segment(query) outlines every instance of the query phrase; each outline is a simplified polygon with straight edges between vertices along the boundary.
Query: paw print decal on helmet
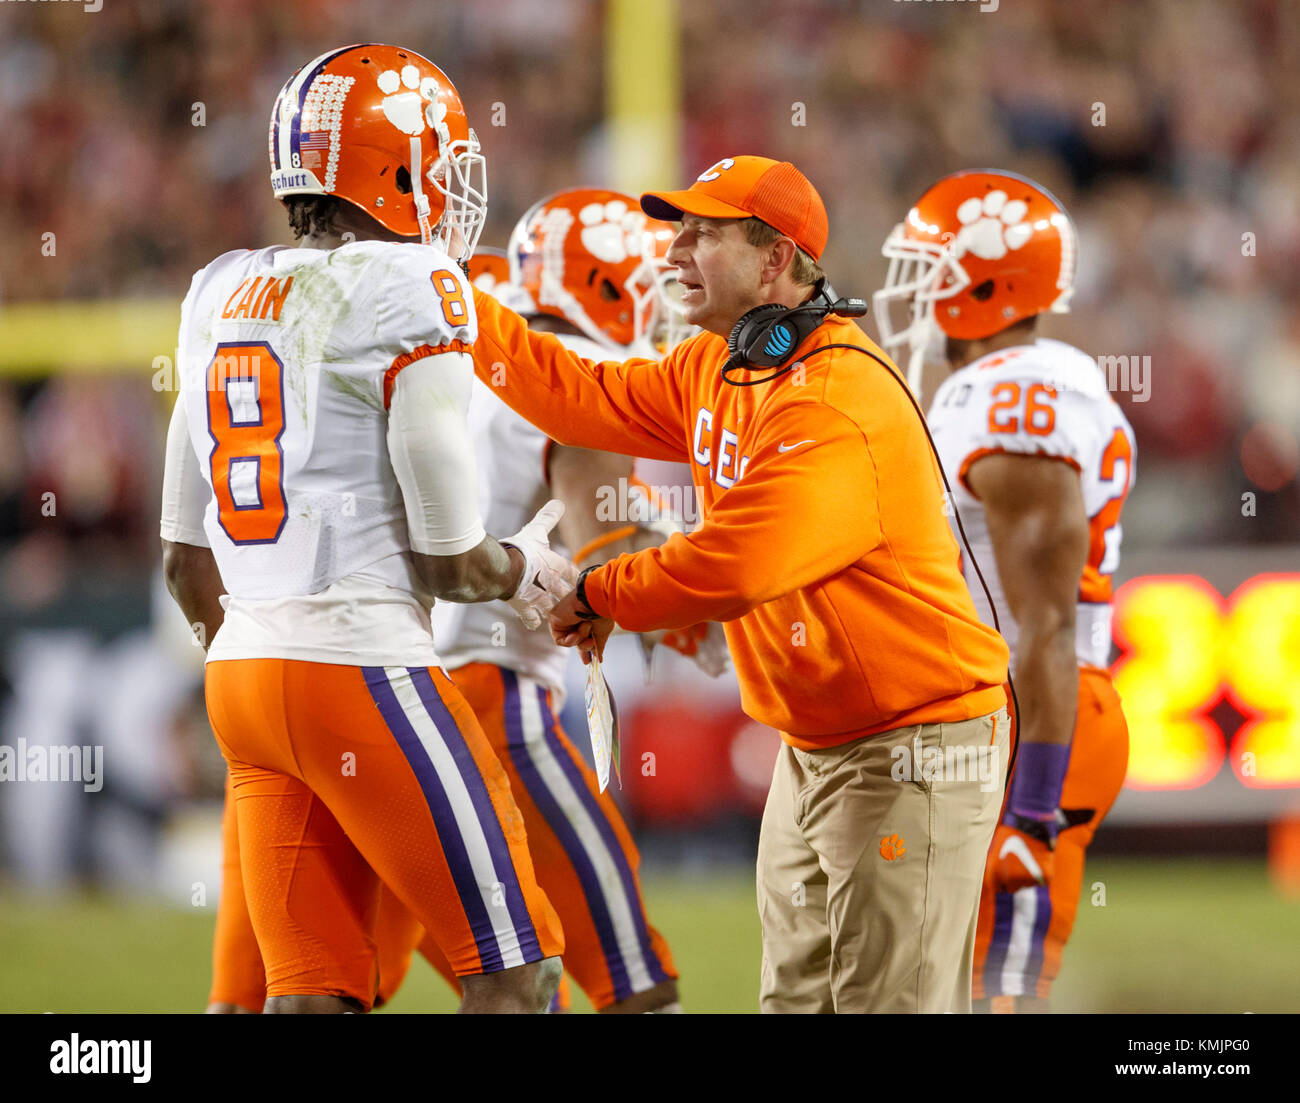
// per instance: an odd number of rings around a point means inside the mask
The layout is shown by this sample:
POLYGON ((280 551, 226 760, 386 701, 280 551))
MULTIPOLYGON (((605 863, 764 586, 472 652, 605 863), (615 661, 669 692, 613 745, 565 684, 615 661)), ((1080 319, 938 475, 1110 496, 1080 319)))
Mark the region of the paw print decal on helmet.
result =
POLYGON ((579 211, 582 245, 597 258, 609 264, 620 264, 630 257, 639 257, 642 252, 646 218, 639 209, 633 210, 621 199, 602 203, 590 203, 579 211))
POLYGON ((399 71, 392 69, 382 70, 377 77, 378 88, 385 96, 381 106, 385 116, 392 125, 405 134, 415 136, 422 134, 426 125, 434 130, 442 144, 449 143, 450 135, 446 122, 447 106, 438 100, 439 83, 432 75, 421 78, 418 68, 408 64, 399 71))
POLYGON ((1029 206, 1021 199, 1009 200, 1005 190, 992 190, 982 198, 972 197, 962 202, 957 209, 957 218, 961 226, 953 243, 953 256, 960 258, 969 252, 984 260, 999 260, 1010 251, 1019 249, 1028 242, 1033 232, 1032 225, 1025 219, 1029 206))

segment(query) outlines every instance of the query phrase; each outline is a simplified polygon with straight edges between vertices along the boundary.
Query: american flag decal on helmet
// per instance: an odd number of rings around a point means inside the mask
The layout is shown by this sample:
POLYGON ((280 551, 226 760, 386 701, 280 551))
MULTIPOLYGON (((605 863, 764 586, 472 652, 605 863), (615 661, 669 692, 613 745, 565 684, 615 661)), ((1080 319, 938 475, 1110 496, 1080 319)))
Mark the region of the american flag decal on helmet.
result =
POLYGON ((328 193, 333 191, 338 163, 342 114, 346 96, 355 82, 355 77, 321 73, 312 82, 303 101, 302 111, 298 121, 299 129, 298 149, 300 153, 317 151, 316 155, 328 149, 323 188, 328 193))

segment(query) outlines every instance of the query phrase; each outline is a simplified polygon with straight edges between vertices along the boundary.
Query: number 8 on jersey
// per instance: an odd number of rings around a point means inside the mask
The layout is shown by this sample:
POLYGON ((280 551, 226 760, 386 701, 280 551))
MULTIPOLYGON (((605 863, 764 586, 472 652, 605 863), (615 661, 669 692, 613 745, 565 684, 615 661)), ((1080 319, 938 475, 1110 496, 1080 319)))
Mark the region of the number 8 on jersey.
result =
POLYGON ((280 442, 285 426, 283 395, 283 365, 266 342, 220 343, 207 372, 206 400, 209 432, 214 444, 209 461, 219 523, 235 545, 274 543, 279 537, 288 515, 283 483, 283 454, 280 442))

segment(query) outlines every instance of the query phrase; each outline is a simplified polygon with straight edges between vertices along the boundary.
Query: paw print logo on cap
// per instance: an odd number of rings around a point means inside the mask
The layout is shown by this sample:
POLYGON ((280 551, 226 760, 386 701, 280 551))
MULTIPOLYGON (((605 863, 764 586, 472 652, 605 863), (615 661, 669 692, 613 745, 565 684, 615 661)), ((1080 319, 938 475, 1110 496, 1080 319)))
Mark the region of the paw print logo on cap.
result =
POLYGON ((1001 190, 991 190, 982 199, 977 196, 966 199, 957 209, 957 217, 961 227, 953 244, 953 254, 958 259, 968 252, 984 260, 999 260, 1008 253, 1023 247, 1033 234, 1032 225, 1024 219, 1029 208, 1022 199, 1008 200, 1007 194, 1001 190))

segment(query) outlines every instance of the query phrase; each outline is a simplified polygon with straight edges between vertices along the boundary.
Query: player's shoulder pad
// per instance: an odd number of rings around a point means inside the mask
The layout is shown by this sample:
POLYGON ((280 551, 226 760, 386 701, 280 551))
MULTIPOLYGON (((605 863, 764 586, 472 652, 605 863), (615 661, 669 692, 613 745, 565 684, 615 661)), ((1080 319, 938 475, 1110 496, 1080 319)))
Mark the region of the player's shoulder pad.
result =
POLYGON ((251 267, 258 257, 264 254, 272 254, 282 247, 271 247, 262 250, 236 249, 219 255, 194 273, 180 309, 182 337, 188 320, 194 310, 206 310, 210 304, 201 301, 213 288, 222 289, 220 294, 227 295, 234 284, 229 282, 233 273, 237 274, 238 269, 251 267))
POLYGON ((404 344, 414 340, 418 344, 437 346, 456 344, 471 345, 477 336, 477 324, 471 285, 460 266, 440 248, 419 243, 360 241, 346 244, 333 251, 338 261, 346 262, 360 260, 366 264, 366 277, 371 286, 380 332, 404 344))
POLYGON ((186 299, 189 299, 198 294, 209 281, 223 276, 232 268, 250 261, 259 254, 259 250, 235 249, 219 255, 194 273, 186 299))
POLYGON ((1032 344, 996 351, 953 373, 936 392, 930 414, 936 428, 958 442, 967 455, 960 475, 973 457, 989 452, 1004 451, 1066 459, 1081 470, 1088 467, 1106 434, 1115 404, 1106 387, 1106 379, 1095 360, 1068 344, 1040 339, 1032 344))
POLYGON ((1094 358, 1066 343, 1048 339, 1040 339, 1033 343, 993 352, 953 373, 945 383, 944 388, 968 383, 978 390, 987 390, 997 383, 1014 382, 1023 385, 1037 384, 1051 388, 1059 394, 1068 393, 1086 400, 1110 402, 1105 375, 1094 358))

